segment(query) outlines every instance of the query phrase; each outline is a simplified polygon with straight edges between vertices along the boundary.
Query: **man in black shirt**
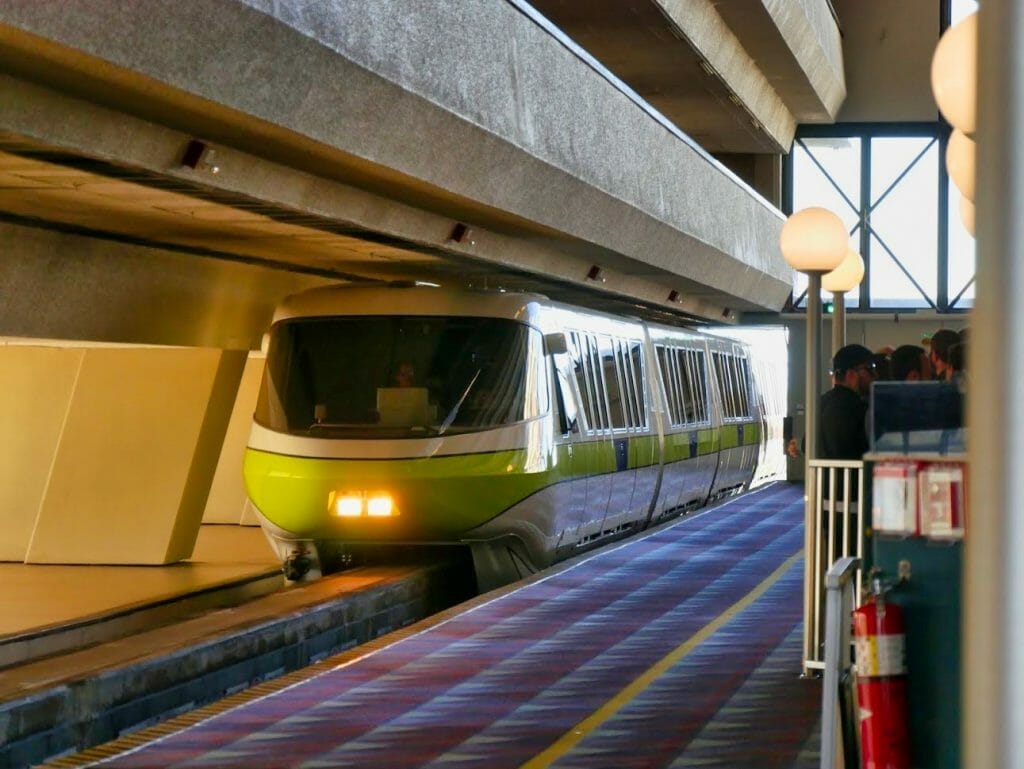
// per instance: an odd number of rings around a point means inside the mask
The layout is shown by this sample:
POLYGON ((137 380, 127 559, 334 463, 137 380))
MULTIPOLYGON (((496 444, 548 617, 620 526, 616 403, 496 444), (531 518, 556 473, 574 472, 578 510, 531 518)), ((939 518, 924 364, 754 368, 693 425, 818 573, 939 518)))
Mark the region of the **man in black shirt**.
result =
POLYGON ((866 420, 868 407, 867 397, 875 377, 871 351, 862 345, 852 344, 842 348, 835 354, 832 363, 833 388, 822 395, 819 406, 818 459, 860 459, 868 449, 868 441, 866 420))

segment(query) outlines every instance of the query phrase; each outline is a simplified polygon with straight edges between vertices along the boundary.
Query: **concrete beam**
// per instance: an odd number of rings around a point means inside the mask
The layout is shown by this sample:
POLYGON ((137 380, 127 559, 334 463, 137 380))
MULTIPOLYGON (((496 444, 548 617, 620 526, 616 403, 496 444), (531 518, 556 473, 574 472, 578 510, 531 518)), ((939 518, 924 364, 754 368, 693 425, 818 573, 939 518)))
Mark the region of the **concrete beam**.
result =
POLYGON ((476 222, 521 238, 542 233, 619 257, 621 271, 637 275, 667 274, 742 305, 779 309, 790 291, 790 274, 776 246, 782 215, 690 142, 658 120, 515 5, 491 0, 444 0, 416 5, 393 0, 370 3, 250 0, 246 2, 94 1, 70 4, 58 15, 37 3, 21 0, 0 6, 0 48, 16 73, 94 101, 285 164, 384 194, 401 203, 432 212, 471 214, 476 222))
POLYGON ((830 123, 834 121, 846 95, 845 75, 841 32, 827 0, 721 0, 715 3, 716 8, 772 88, 794 116, 797 123, 830 123))

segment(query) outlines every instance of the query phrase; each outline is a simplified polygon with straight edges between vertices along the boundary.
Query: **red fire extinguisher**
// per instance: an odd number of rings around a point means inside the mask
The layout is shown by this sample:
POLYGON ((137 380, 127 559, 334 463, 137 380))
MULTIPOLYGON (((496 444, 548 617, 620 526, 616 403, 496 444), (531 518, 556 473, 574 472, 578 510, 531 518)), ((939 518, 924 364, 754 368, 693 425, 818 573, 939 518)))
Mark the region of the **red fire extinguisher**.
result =
POLYGON ((861 732, 862 769, 907 769, 911 768, 907 719, 907 678, 904 625, 902 610, 897 604, 885 603, 881 589, 876 591, 876 595, 854 612, 854 634, 861 732))

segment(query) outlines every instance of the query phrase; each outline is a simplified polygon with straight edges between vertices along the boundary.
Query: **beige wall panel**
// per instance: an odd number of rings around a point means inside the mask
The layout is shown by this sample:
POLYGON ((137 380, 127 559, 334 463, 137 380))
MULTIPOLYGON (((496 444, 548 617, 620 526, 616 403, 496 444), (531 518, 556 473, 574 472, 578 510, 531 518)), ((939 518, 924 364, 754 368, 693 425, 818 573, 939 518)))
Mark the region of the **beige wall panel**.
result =
POLYGON ((24 561, 37 518, 84 350, 0 344, 0 434, 0 532, 0 561, 24 561))
MULTIPOLYGON (((872 320, 850 319, 847 324, 847 343, 859 343, 875 351, 886 346, 896 347, 906 344, 921 345, 922 336, 932 334, 940 328, 949 328, 957 332, 968 324, 968 316, 950 317, 946 317, 921 320, 902 316, 898 322, 891 320, 872 320)), ((831 338, 831 323, 826 323, 823 327, 823 335, 828 345, 831 338)))
POLYGON ((244 451, 249 435, 265 362, 265 356, 257 353, 251 353, 246 363, 223 444, 203 518, 203 523, 238 524, 258 525, 258 522, 252 514, 246 514, 246 495, 242 474, 244 451))
POLYGON ((241 524, 249 526, 260 526, 260 521, 253 504, 247 499, 242 513, 241 524))
POLYGON ((191 553, 245 354, 206 349, 149 348, 135 349, 87 349, 26 560, 39 563, 104 563, 159 564, 181 559, 191 553))
POLYGON ((939 35, 939 1, 935 0, 835 0, 835 7, 841 21, 847 96, 837 116, 837 122, 866 122, 935 121, 938 113, 930 87, 930 63, 939 35))

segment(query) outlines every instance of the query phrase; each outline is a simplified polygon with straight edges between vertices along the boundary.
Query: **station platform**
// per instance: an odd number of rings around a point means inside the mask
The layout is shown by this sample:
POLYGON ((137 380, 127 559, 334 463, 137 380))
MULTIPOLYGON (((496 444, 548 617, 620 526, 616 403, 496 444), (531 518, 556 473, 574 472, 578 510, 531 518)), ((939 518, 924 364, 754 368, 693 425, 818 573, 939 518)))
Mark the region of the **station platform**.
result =
POLYGON ((423 766, 512 767, 816 767, 821 693, 818 681, 800 679, 803 487, 775 484, 498 591, 492 592, 372 641, 101 746, 55 760, 47 766, 162 767, 404 767, 423 766))
POLYGON ((413 623, 474 595, 471 564, 448 560, 359 568, 304 584, 286 584, 278 561, 259 528, 228 525, 203 525, 191 560, 168 566, 49 566, 0 563, 0 676, 0 767, 23 767, 104 742, 291 671, 413 623))

